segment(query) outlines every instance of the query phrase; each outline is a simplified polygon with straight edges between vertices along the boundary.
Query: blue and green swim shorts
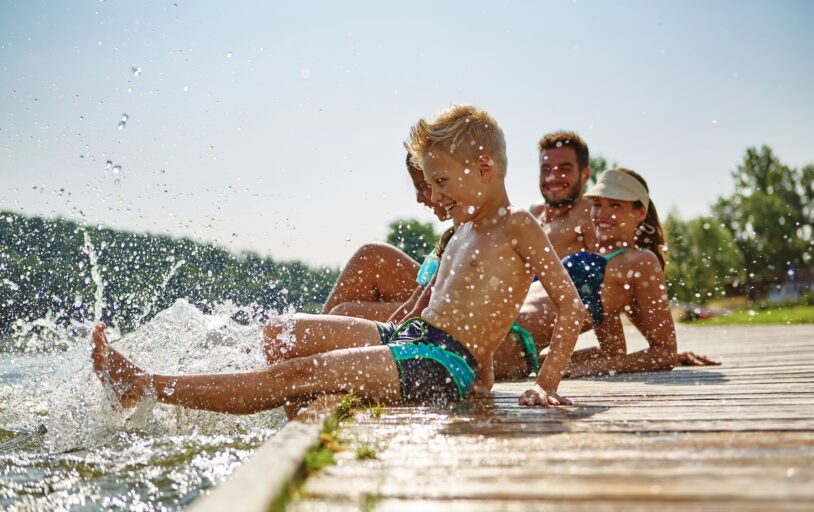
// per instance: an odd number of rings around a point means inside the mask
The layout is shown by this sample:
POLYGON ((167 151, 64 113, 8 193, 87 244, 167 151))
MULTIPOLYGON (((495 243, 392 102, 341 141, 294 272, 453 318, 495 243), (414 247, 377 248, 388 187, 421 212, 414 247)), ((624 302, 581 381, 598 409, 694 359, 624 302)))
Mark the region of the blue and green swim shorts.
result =
POLYGON ((478 368, 477 362, 469 350, 447 333, 430 325, 421 318, 412 318, 401 324, 389 323, 378 323, 379 331, 382 342, 390 348, 399 371, 402 400, 406 402, 440 404, 460 400, 467 392, 475 379, 478 368))

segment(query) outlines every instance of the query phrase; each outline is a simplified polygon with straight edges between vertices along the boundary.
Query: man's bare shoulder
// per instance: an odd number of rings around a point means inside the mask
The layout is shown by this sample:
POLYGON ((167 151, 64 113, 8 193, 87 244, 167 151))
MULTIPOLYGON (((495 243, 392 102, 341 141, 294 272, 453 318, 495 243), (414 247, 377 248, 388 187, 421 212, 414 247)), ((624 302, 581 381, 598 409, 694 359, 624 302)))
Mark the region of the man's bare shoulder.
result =
POLYGON ((592 231, 593 229, 593 222, 591 218, 591 212, 592 202, 585 198, 580 198, 572 207, 566 217, 565 223, 574 226, 575 231, 581 234, 592 231))
POLYGON ((590 217, 590 211, 592 206, 592 202, 586 198, 582 197, 577 201, 575 202, 571 210, 572 214, 580 216, 580 217, 585 216, 590 217))

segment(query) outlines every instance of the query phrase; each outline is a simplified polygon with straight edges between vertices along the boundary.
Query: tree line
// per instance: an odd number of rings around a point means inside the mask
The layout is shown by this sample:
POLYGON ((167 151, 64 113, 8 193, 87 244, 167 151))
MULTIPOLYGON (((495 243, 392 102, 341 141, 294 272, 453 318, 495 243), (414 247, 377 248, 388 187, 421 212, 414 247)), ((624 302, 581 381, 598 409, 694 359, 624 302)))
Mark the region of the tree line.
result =
MULTIPOLYGON (((339 274, 339 268, 315 268, 298 261, 281 262, 249 252, 234 254, 216 245, 162 235, 141 234, 99 227, 92 227, 68 220, 26 216, 7 211, 0 211, 0 337, 32 331, 40 335, 52 327, 67 329, 101 319, 121 332, 130 332, 182 297, 206 313, 227 302, 234 306, 236 321, 264 320, 271 314, 289 311, 320 312, 339 274)), ((438 239, 431 224, 412 220, 391 222, 387 241, 419 260, 434 247, 438 239)))
POLYGON ((93 320, 103 320, 123 332, 130 331, 182 297, 207 313, 227 300, 239 308, 236 320, 244 321, 287 310, 317 312, 327 297, 339 271, 329 268, 312 268, 300 262, 278 262, 247 252, 236 255, 216 245, 158 235, 141 234, 87 226, 67 220, 25 216, 5 211, 0 213, 0 335, 7 336, 19 328, 34 325, 54 324, 64 327, 93 320))
POLYGON ((752 299, 762 298, 785 283, 794 282, 810 286, 814 264, 814 165, 809 164, 798 170, 783 164, 770 147, 747 148, 742 161, 731 173, 735 191, 729 196, 720 196, 712 206, 710 214, 685 221, 670 213, 664 224, 668 241, 669 259, 666 275, 671 298, 703 304, 712 299, 734 294, 747 296, 752 299))

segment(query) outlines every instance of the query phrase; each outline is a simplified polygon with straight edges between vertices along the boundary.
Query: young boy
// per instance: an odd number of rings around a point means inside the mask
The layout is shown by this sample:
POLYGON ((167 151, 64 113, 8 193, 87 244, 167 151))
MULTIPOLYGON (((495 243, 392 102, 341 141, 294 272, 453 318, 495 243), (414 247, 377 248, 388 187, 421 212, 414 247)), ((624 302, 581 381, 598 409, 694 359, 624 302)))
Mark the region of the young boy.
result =
MULTIPOLYGON (((94 370, 102 381, 111 386, 122 406, 131 407, 147 394, 163 403, 227 413, 251 413, 327 393, 353 392, 363 398, 388 402, 442 402, 489 391, 494 381, 492 356, 513 322, 524 299, 533 275, 537 275, 559 310, 548 355, 534 385, 520 397, 520 404, 546 406, 572 402, 556 393, 582 325, 583 308, 576 291, 538 222, 526 211, 511 207, 504 185, 507 164, 504 134, 490 114, 471 106, 453 106, 430 121, 420 120, 412 129, 408 149, 423 170, 432 191, 432 201, 443 206, 457 228, 442 257, 428 304, 420 316, 396 327, 355 318, 320 315, 295 315, 293 330, 297 357, 277 362, 261 370, 240 373, 193 375, 161 375, 146 373, 110 346, 104 334, 105 324, 98 324, 92 334, 94 370)), ((264 331, 267 339, 280 331, 281 319, 273 319, 264 331)))

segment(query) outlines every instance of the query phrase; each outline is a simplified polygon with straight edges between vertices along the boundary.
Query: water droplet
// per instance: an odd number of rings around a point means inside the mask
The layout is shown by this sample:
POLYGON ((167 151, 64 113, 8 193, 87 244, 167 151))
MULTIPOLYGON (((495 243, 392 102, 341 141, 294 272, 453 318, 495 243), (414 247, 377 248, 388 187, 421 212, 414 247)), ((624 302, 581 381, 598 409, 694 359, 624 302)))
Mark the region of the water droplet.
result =
POLYGON ((121 171, 121 165, 114 165, 112 168, 112 173, 115 175, 120 173, 121 171))
POLYGON ((131 71, 134 77, 136 77, 140 75, 142 71, 142 70, 140 67, 134 66, 132 68, 131 66, 131 71))
POLYGON ((467 212, 470 214, 474 214, 476 210, 474 206, 470 206, 467 208, 467 212))

